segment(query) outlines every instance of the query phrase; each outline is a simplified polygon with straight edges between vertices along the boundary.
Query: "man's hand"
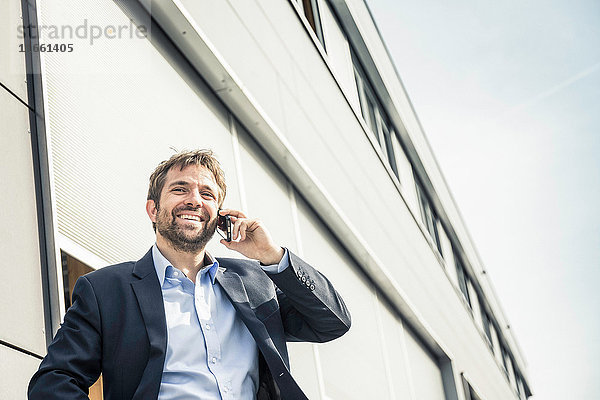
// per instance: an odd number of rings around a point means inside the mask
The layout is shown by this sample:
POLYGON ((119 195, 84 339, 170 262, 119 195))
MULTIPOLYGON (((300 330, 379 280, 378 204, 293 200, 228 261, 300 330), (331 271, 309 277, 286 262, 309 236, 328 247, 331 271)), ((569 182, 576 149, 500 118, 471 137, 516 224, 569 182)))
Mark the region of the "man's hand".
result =
POLYGON ((223 209, 218 212, 220 216, 230 215, 232 223, 232 242, 227 242, 224 238, 219 242, 232 250, 236 251, 249 258, 257 260, 264 265, 271 265, 279 263, 284 254, 284 249, 274 243, 269 233, 260 220, 256 219, 249 219, 240 211, 228 209, 223 209))

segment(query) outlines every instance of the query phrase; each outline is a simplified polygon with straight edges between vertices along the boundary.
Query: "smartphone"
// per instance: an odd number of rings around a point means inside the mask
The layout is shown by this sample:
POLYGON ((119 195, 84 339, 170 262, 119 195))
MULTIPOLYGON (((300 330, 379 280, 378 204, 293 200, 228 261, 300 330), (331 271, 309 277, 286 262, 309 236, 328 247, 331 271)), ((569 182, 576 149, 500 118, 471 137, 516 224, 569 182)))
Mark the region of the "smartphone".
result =
POLYGON ((218 218, 218 222, 217 227, 224 232, 225 232, 225 236, 219 232, 219 233, 226 241, 231 242, 232 240, 232 230, 231 217, 228 215, 223 216, 219 215, 218 218))

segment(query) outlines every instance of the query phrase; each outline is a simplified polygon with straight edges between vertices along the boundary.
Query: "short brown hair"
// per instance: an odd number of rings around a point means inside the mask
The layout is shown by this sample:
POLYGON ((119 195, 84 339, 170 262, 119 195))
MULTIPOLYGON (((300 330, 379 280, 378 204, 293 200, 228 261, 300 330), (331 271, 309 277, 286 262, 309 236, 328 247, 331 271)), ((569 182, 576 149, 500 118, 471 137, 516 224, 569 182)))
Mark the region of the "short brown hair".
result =
POLYGON ((167 160, 161 162, 150 176, 147 200, 153 200, 158 209, 161 192, 164 186, 168 171, 175 167, 179 167, 182 170, 191 165, 202 166, 211 171, 219 189, 218 205, 220 209, 226 194, 226 186, 224 173, 218 161, 214 156, 213 150, 205 149, 199 149, 190 151, 182 151, 175 154, 167 160))

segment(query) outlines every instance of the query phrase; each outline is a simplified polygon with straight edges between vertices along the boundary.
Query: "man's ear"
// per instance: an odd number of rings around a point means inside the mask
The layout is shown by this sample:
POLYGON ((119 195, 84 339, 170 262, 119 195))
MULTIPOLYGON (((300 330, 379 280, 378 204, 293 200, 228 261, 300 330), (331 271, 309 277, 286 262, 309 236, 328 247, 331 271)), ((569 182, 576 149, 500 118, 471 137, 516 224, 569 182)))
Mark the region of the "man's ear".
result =
POLYGON ((158 210, 157 208, 154 200, 147 200, 146 205, 146 211, 150 219, 153 223, 157 223, 156 222, 158 210))

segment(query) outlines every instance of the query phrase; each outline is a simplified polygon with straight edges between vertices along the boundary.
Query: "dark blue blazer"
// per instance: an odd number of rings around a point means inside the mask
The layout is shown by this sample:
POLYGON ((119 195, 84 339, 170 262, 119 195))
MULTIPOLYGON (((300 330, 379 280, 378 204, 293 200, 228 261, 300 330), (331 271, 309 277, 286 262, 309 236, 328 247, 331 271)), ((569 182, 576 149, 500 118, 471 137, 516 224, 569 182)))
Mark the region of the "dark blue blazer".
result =
MULTIPOLYGON (((130 399, 143 400, 154 399, 158 396, 165 357, 167 338, 166 321, 160 285, 150 250, 141 260, 103 268, 79 278, 73 292, 73 303, 65 315, 64 321, 48 349, 48 353, 30 382, 28 391, 29 399, 87 399, 88 389, 102 372, 105 400, 130 399)), ((286 341, 326 342, 344 334, 350 328, 350 315, 340 296, 324 276, 292 253, 288 251, 290 264, 286 270, 278 274, 266 275, 256 261, 223 258, 218 260, 220 266, 216 278, 255 340, 259 350, 259 385, 256 399, 307 399, 290 373, 286 341)))

